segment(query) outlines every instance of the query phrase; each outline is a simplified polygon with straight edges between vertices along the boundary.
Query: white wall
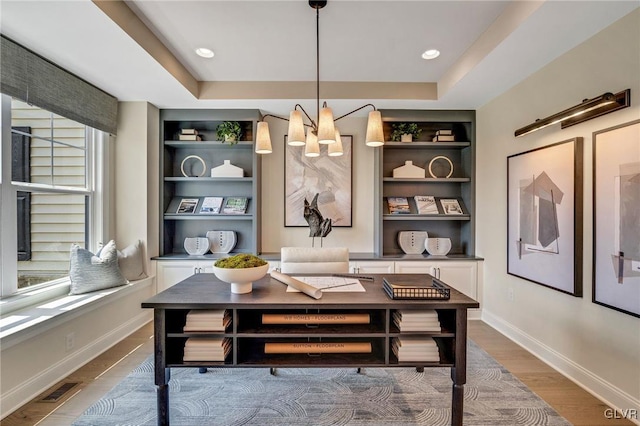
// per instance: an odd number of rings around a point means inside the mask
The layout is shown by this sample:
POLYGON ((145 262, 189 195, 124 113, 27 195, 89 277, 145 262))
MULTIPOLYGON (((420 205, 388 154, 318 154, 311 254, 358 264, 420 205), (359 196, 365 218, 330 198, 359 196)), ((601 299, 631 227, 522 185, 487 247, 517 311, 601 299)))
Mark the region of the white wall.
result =
POLYGON ((477 113, 477 254, 485 259, 483 318, 520 343, 619 408, 640 408, 640 319, 592 303, 592 132, 640 118, 640 9, 632 13, 548 65, 510 90, 479 109, 477 113), (507 274, 506 257, 507 222, 506 177, 507 156, 575 137, 584 137, 584 198, 583 265, 583 298, 576 298, 507 274), (579 103, 582 99, 595 97, 609 91, 618 92, 631 87, 631 107, 561 130, 558 124, 517 139, 513 138, 515 129, 579 103), (514 296, 513 302, 508 301, 508 292, 512 288, 514 296))
MULTIPOLYGON (((352 228, 334 227, 323 243, 323 247, 348 247, 351 252, 374 252, 374 172, 375 168, 374 153, 376 148, 365 146, 366 117, 349 117, 339 121, 341 135, 353 135, 352 206, 352 228)), ((302 228, 284 227, 284 136, 287 131, 288 122, 275 119, 268 119, 271 132, 273 153, 263 156, 262 187, 262 204, 263 208, 262 225, 262 252, 280 252, 281 246, 304 246, 311 247, 311 240, 308 227, 302 228)), ((337 117, 342 111, 334 111, 337 117)), ((316 247, 320 240, 316 238, 316 247)))

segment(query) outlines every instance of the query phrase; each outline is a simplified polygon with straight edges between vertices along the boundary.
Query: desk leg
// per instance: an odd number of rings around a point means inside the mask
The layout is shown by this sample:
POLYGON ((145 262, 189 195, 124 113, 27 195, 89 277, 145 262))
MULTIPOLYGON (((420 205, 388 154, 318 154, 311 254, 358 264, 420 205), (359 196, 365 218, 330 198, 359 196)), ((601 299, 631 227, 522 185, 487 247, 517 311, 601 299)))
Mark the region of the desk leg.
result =
POLYGON ((456 310, 455 356, 454 365, 451 370, 451 375, 453 383, 452 396, 452 415, 451 422, 452 426, 463 426, 464 385, 466 382, 466 360, 467 338, 467 311, 464 307, 456 310))
POLYGON ((168 384, 170 379, 170 369, 166 367, 166 323, 165 318, 166 311, 163 309, 154 309, 154 365, 155 381, 157 396, 157 424, 160 426, 169 426, 169 388, 168 384))

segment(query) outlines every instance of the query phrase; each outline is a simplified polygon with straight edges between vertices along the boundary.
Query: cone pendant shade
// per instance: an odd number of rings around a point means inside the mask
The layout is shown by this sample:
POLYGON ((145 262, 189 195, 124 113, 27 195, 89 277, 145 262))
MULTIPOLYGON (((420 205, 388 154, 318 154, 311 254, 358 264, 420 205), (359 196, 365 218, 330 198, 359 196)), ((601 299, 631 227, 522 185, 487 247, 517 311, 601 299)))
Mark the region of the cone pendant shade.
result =
POLYGON ((305 148, 305 156, 310 157, 318 157, 320 154, 320 150, 317 137, 310 129, 307 133, 306 143, 305 148))
POLYGON ((290 113, 288 130, 287 143, 292 146, 305 146, 305 131, 303 122, 302 111, 294 110, 290 113))
POLYGON ((380 111, 374 110, 369 113, 366 133, 366 137, 365 141, 367 146, 375 147, 379 146, 384 145, 384 138, 382 124, 382 120, 380 111))
POLYGON ((343 155, 343 149, 340 132, 339 131, 337 127, 336 126, 335 133, 335 143, 331 144, 328 145, 328 155, 334 157, 343 155))
POLYGON ((335 128, 332 110, 328 107, 323 107, 320 112, 319 116, 318 129, 318 134, 317 136, 319 144, 331 144, 335 143, 335 128))
POLYGON ((255 152, 259 154, 268 154, 272 153, 272 146, 269 131, 268 122, 262 121, 257 123, 257 130, 256 145, 255 152))

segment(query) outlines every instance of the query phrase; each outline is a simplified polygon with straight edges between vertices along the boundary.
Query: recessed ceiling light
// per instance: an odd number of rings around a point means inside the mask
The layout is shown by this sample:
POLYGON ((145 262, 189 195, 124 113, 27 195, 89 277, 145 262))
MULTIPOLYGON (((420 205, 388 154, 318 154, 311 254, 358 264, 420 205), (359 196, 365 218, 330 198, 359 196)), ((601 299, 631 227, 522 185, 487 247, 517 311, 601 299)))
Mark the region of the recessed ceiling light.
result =
POLYGON ((422 58, 426 60, 434 59, 440 55, 440 51, 436 49, 429 49, 422 54, 422 58))
POLYGON ((214 52, 211 50, 207 48, 201 48, 203 47, 195 49, 196 54, 204 58, 210 58, 214 57, 214 52))

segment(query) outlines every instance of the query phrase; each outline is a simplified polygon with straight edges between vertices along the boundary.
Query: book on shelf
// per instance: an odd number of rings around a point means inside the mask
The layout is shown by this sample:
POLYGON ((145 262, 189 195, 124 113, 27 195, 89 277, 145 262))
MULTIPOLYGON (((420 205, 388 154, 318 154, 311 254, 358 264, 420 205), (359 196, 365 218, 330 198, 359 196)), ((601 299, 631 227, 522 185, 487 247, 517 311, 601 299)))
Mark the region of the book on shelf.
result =
POLYGON ((184 135, 198 135, 198 131, 196 129, 192 128, 184 128, 183 130, 182 128, 180 133, 184 135))
POLYGON ((204 197, 199 213, 204 214, 219 214, 222 206, 223 201, 223 197, 213 196, 207 196, 209 197, 204 197))
POLYGON ((303 342, 281 343, 275 343, 267 342, 265 345, 265 354, 278 354, 301 353, 372 353, 372 348, 371 342, 303 342))
POLYGON ((417 208, 418 214, 439 214, 435 198, 434 196, 420 195, 416 195, 414 198, 417 208))
POLYGON ((227 326, 231 323, 231 311, 222 309, 220 310, 190 310, 187 314, 185 324, 183 328, 183 332, 193 332, 216 331, 225 331, 227 326))
POLYGON ((437 344, 433 338, 429 336, 400 336, 392 339, 392 350, 398 359, 399 362, 440 362, 439 349, 437 344))
POLYGON ((442 207, 444 214, 451 215, 460 215, 464 214, 461 205, 457 199, 440 199, 440 203, 442 207))
POLYGON ((202 139, 200 135, 192 134, 180 134, 178 137, 180 141, 202 141, 202 139))
POLYGON ((197 337, 195 338, 188 338, 185 343, 183 357, 183 361, 216 361, 223 362, 231 350, 231 339, 226 337, 216 338, 203 338, 197 337))
POLYGON ((450 129, 440 129, 436 131, 436 136, 445 135, 453 135, 453 131, 450 129))
POLYGON ((224 206, 222 213, 227 214, 243 214, 246 212, 248 204, 248 197, 227 197, 224 206))
POLYGON ((393 312, 392 318, 394 323, 398 328, 402 332, 420 331, 425 332, 441 332, 441 327, 438 315, 436 311, 432 309, 427 310, 398 310, 393 312))
POLYGON ((408 199, 405 197, 387 197, 387 201, 389 209, 389 214, 410 214, 410 208, 408 203, 408 199))
POLYGON ((196 208, 199 201, 199 199, 197 198, 183 198, 180 202, 178 207, 176 211, 176 213, 181 214, 188 214, 195 213, 196 208))
POLYGON ((370 315, 367 313, 333 313, 331 314, 262 314, 262 324, 370 324, 370 315))
POLYGON ((453 135, 437 135, 431 140, 434 142, 454 141, 455 141, 455 136, 453 135))

